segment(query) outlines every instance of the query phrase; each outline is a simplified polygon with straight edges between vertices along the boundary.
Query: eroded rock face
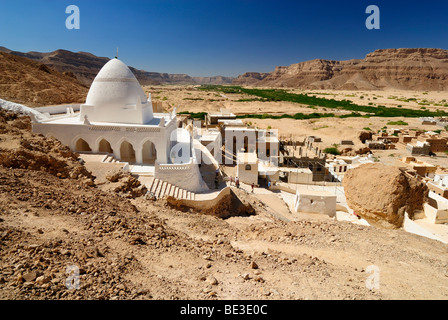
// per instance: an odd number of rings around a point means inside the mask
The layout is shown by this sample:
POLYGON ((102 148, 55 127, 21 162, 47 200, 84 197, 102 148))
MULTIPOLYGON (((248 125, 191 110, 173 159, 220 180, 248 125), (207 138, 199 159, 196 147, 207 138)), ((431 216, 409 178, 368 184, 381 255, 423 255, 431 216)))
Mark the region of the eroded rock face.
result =
POLYGON ((427 200, 429 190, 424 183, 394 167, 376 163, 374 164, 366 164, 354 169, 348 171, 344 177, 343 184, 348 205, 359 215, 374 225, 389 228, 400 228, 402 225, 406 211, 412 220, 415 213, 423 209, 423 205, 427 200))
POLYGON ((365 59, 356 59, 344 61, 337 61, 318 59, 299 63, 288 66, 277 67, 273 72, 265 74, 261 77, 250 73, 242 75, 233 81, 234 84, 274 87, 292 87, 308 89, 370 90, 387 89, 432 90, 448 90, 448 50, 425 48, 417 48, 415 49, 391 49, 377 50, 367 55, 365 59))
POLYGON ((237 85, 241 85, 246 86, 255 84, 269 75, 269 73, 248 72, 247 72, 245 74, 241 75, 235 79, 233 80, 232 84, 237 85))

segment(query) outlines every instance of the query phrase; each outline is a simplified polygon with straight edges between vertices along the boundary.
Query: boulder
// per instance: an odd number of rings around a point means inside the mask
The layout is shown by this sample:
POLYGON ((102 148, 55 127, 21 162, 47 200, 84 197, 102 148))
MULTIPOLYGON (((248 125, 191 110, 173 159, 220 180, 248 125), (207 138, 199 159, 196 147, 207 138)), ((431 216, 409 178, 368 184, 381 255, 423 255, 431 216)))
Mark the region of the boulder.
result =
POLYGON ((360 141, 363 143, 364 143, 368 140, 372 140, 373 134, 371 131, 362 131, 359 136, 360 141))
POLYGON ((423 182, 395 167, 377 163, 361 165, 357 168, 348 171, 343 180, 343 184, 348 205, 358 215, 364 218, 371 224, 387 228, 398 228, 402 226, 406 211, 412 220, 416 212, 423 210, 423 204, 427 202, 429 190, 423 182))

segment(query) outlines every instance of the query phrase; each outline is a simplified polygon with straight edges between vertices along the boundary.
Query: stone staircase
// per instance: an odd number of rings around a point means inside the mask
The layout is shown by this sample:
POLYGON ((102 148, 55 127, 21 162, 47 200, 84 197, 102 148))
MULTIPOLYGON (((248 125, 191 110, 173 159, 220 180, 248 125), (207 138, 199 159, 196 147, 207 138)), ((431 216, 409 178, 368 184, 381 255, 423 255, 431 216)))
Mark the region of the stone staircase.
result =
POLYGON ((109 154, 108 154, 106 155, 105 155, 102 161, 102 163, 117 163, 120 161, 116 159, 113 155, 109 154))
POLYGON ((152 179, 152 183, 147 183, 146 186, 148 190, 147 197, 151 192, 157 197, 155 198, 160 199, 166 196, 171 196, 175 198, 180 199, 195 200, 196 194, 168 183, 168 182, 157 179, 152 179))

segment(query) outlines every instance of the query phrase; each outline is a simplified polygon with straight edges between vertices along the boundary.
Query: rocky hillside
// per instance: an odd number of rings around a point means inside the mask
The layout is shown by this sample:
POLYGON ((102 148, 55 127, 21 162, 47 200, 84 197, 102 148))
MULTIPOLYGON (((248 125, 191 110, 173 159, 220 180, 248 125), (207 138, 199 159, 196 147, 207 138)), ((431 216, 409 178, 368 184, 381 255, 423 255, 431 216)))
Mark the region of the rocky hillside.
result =
MULTIPOLYGON (((171 299, 212 300, 381 299, 445 299, 448 295, 448 260, 446 244, 397 230, 387 230, 317 217, 304 216, 294 221, 278 220, 273 209, 256 197, 241 190, 233 189, 238 197, 254 209, 254 214, 223 219, 192 210, 180 211, 170 207, 165 200, 149 201, 119 185, 140 187, 117 178, 102 181, 97 173, 88 171, 78 156, 55 140, 31 133, 31 119, 0 110, 0 155, 6 155, 0 162, 0 300, 32 300, 36 299, 65 300, 133 300, 142 299, 167 300, 171 299), (367 270, 372 264, 380 268, 380 288, 369 289, 366 284, 372 274, 367 270)), ((174 314, 179 310, 163 310, 174 314)))
MULTIPOLYGON (((89 86, 99 71, 110 59, 106 57, 99 57, 87 52, 73 52, 66 50, 57 50, 49 53, 33 52, 25 53, 11 50, 4 47, 0 47, 0 52, 5 52, 37 61, 46 65, 60 72, 65 72, 75 75, 78 80, 85 85, 89 86)), ((208 77, 194 77, 184 74, 174 74, 151 72, 130 67, 131 70, 142 85, 175 84, 230 84, 234 78, 220 76, 208 77)))
POLYGON ((6 100, 31 106, 38 106, 67 103, 83 103, 88 92, 88 88, 77 80, 73 73, 67 72, 62 73, 55 70, 42 63, 31 60, 27 58, 3 52, 0 52, 0 98, 6 100))
POLYGON ((240 76, 233 81, 234 84, 273 87, 288 87, 310 89, 370 90, 387 89, 426 90, 448 90, 448 50, 422 48, 424 49, 390 49, 378 50, 367 55, 365 59, 359 59, 344 61, 337 61, 317 59, 296 64, 287 67, 279 66, 273 72, 266 74, 252 72, 240 76))

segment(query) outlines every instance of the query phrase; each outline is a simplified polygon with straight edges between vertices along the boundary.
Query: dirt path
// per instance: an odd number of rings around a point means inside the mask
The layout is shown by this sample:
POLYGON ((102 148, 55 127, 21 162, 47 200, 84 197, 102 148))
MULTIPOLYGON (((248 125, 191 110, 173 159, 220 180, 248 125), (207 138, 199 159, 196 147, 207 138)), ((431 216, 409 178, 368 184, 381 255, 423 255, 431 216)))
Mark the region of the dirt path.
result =
MULTIPOLYGON (((302 218, 298 221, 286 222, 275 219, 268 211, 253 217, 234 217, 224 221, 214 218, 185 213, 165 216, 170 227, 194 237, 209 241, 219 239, 229 240, 233 249, 243 252, 257 262, 259 275, 253 274, 253 270, 246 270, 250 277, 262 277, 264 282, 256 292, 260 295, 267 294, 271 298, 318 299, 338 299, 342 298, 373 299, 445 299, 448 295, 448 274, 446 270, 448 249, 445 244, 397 230, 384 230, 325 219, 302 218), (370 265, 379 267, 380 289, 371 291, 366 288, 366 281, 372 274, 365 271, 370 265)), ((212 264, 230 272, 228 282, 235 284, 235 279, 231 281, 232 275, 237 278, 239 273, 227 264, 217 261, 212 264)), ((226 291, 227 286, 223 286, 224 292, 230 293, 226 291)))

